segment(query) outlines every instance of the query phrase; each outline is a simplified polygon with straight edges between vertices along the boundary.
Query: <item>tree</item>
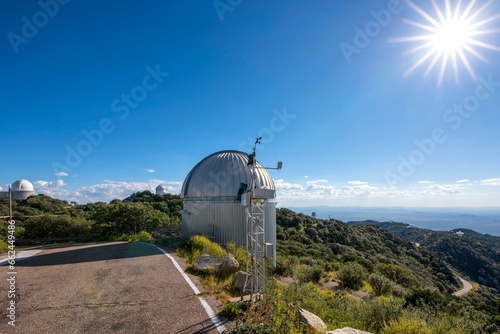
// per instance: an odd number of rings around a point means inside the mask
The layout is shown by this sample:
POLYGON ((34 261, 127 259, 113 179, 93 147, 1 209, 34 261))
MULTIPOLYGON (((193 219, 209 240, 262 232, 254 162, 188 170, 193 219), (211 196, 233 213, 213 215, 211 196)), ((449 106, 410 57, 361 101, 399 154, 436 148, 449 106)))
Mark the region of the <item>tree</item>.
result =
POLYGON ((376 265, 376 270, 377 272, 395 282, 407 288, 414 288, 419 286, 419 282, 413 273, 408 269, 397 265, 391 264, 385 264, 381 263, 376 265))
POLYGON ((95 206, 92 218, 95 222, 94 227, 96 232, 103 236, 117 236, 133 234, 137 233, 141 231, 153 232, 159 227, 171 225, 173 220, 164 213, 156 210, 149 205, 142 203, 126 203, 116 202, 112 204, 102 204, 95 206))
POLYGON ((348 262, 343 265, 337 273, 337 278, 341 281, 344 288, 356 290, 363 286, 363 280, 366 276, 366 272, 364 268, 360 264, 352 262, 348 262))
POLYGON ((73 218, 68 215, 57 216, 53 215, 42 215, 44 216, 30 217, 23 222, 24 232, 22 237, 27 239, 48 238, 61 238, 83 236, 89 236, 91 233, 91 222, 90 222, 83 218, 73 218))

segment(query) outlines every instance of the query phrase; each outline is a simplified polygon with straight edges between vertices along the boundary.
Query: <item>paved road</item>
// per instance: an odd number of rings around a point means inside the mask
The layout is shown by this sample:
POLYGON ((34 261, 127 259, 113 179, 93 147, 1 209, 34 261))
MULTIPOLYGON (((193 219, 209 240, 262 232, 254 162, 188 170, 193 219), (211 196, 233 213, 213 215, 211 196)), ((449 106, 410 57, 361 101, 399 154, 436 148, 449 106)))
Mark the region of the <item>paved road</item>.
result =
POLYGON ((455 296, 460 297, 464 295, 469 292, 472 288, 472 285, 467 280, 460 278, 459 278, 463 285, 463 287, 462 289, 457 291, 452 294, 455 296))
POLYGON ((8 325, 9 287, 9 269, 5 265, 0 267, 0 306, 1 312, 0 333, 219 333, 200 302, 199 298, 170 260, 156 248, 144 243, 97 243, 46 249, 16 264, 15 284, 16 288, 15 328, 8 325))

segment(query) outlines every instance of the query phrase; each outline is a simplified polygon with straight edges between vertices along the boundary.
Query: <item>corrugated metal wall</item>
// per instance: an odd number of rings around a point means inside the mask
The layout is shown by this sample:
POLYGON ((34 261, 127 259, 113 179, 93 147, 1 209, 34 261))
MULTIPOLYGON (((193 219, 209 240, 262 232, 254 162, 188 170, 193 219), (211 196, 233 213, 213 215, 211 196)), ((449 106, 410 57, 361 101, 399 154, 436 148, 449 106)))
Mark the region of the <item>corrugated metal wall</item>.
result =
MULTIPOLYGON (((223 245, 233 241, 239 246, 245 246, 246 238, 246 231, 245 226, 246 222, 245 209, 239 201, 224 202, 204 201, 184 201, 182 231, 184 236, 188 236, 198 234, 203 234, 211 238, 216 242, 223 245)), ((276 202, 267 202, 265 211, 266 221, 265 231, 266 235, 266 242, 275 245, 274 250, 274 258, 276 255, 276 202)))

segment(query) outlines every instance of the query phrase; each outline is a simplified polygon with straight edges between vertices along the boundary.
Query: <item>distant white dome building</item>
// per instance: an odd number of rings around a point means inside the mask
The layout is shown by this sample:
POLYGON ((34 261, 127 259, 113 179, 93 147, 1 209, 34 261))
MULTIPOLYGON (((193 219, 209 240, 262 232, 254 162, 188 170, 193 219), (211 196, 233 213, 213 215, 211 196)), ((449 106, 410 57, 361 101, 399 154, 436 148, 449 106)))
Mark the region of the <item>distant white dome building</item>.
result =
POLYGON ((158 185, 156 188, 156 192, 155 190, 156 195, 164 195, 168 193, 166 187, 162 185, 158 185))
MULTIPOLYGON (((31 182, 28 181, 24 179, 21 179, 16 181, 11 185, 12 193, 12 199, 15 200, 23 200, 27 199, 30 195, 35 195, 34 188, 31 182)), ((9 194, 8 191, 2 191, 4 192, 0 192, 0 198, 9 198, 9 194)))
MULTIPOLYGON (((182 186, 181 195, 183 199, 182 224, 182 231, 184 236, 203 234, 211 238, 216 242, 223 244, 233 241, 239 246, 244 246, 246 242, 246 214, 238 195, 241 185, 250 187, 252 180, 251 172, 248 166, 248 155, 244 152, 229 150, 214 153, 201 160, 188 174, 182 186)), ((266 243, 276 244, 276 203, 272 200, 266 200, 265 205, 265 227, 266 243)), ((256 161, 256 183, 257 187, 271 190, 275 190, 274 182, 266 169, 256 161)))

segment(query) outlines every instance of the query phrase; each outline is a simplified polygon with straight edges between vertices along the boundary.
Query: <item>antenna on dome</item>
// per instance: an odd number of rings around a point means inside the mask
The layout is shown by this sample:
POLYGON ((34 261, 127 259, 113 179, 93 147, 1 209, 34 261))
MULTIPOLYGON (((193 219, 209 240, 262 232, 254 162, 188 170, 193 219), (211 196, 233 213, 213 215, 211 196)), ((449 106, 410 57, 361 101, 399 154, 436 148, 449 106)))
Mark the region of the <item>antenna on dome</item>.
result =
POLYGON ((256 147, 258 143, 259 145, 262 138, 263 137, 260 137, 256 138, 253 149, 253 151, 252 153, 248 155, 248 160, 247 165, 250 166, 255 166, 255 164, 256 158, 255 160, 256 152, 256 147))

